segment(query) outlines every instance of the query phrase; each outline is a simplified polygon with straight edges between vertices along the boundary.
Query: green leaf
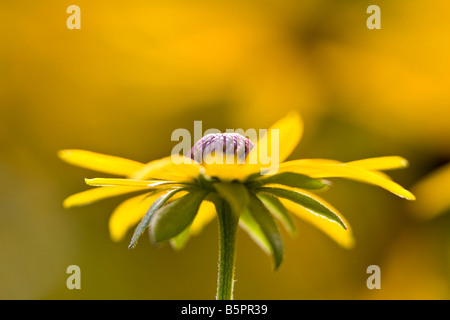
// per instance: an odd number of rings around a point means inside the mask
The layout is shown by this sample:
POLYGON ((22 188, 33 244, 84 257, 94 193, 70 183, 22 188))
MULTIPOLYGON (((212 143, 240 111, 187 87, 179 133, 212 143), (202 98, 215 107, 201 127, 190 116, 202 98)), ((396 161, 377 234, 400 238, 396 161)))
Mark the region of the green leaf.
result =
POLYGON ((249 195, 247 189, 243 184, 239 183, 232 183, 218 182, 213 185, 215 189, 218 193, 221 198, 228 202, 234 215, 237 217, 239 217, 241 213, 245 208, 249 200, 249 195))
POLYGON ((321 180, 312 178, 308 176, 302 174, 289 172, 283 172, 278 174, 272 175, 267 177, 254 180, 249 183, 248 186, 253 189, 269 184, 278 184, 295 188, 315 190, 324 188, 329 186, 321 180))
POLYGON ((277 197, 272 196, 268 194, 263 194, 261 193, 257 195, 258 197, 275 217, 282 223, 288 232, 292 235, 296 235, 296 228, 292 218, 285 207, 277 197))
POLYGON ((322 203, 314 199, 309 196, 296 191, 277 188, 262 187, 257 190, 257 192, 262 192, 271 194, 275 196, 287 199, 296 203, 300 205, 309 211, 313 213, 324 217, 328 219, 337 223, 345 229, 348 229, 340 217, 322 203))
POLYGON ((253 194, 251 194, 248 208, 252 216, 259 226, 262 232, 266 238, 270 248, 276 269, 279 267, 282 261, 284 253, 284 247, 281 235, 279 230, 272 216, 268 210, 257 196, 253 194))
POLYGON ((179 189, 175 189, 168 192, 163 195, 153 202, 149 209, 140 222, 136 228, 131 241, 128 248, 132 248, 136 246, 137 241, 149 225, 152 218, 156 211, 162 207, 175 193, 185 190, 181 188, 179 189))
POLYGON ((209 191, 205 190, 195 190, 161 208, 155 213, 150 226, 150 233, 153 240, 157 243, 173 238, 179 234, 193 222, 201 203, 209 191))

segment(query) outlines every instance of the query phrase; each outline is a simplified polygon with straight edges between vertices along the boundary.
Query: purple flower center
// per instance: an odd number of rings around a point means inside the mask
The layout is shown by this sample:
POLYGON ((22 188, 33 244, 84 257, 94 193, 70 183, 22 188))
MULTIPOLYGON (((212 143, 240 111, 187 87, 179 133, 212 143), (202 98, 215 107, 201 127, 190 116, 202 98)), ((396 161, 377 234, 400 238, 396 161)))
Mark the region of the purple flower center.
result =
POLYGON ((188 155, 192 159, 201 164, 204 157, 205 157, 219 153, 225 155, 231 155, 236 156, 240 160, 244 160, 254 145, 248 138, 237 133, 220 133, 216 134, 209 134, 203 137, 194 144, 188 155))

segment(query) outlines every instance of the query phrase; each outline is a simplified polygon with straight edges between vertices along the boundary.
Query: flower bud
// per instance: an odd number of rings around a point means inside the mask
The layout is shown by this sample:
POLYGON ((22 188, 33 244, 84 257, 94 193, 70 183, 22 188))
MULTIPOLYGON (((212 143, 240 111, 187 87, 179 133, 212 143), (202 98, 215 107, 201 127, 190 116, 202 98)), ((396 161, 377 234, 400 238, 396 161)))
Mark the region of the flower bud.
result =
POLYGON ((216 133, 212 134, 208 134, 197 141, 188 154, 189 157, 199 163, 202 163, 204 158, 220 154, 227 156, 233 156, 233 159, 237 158, 238 163, 243 162, 254 145, 248 138, 237 133, 216 133))

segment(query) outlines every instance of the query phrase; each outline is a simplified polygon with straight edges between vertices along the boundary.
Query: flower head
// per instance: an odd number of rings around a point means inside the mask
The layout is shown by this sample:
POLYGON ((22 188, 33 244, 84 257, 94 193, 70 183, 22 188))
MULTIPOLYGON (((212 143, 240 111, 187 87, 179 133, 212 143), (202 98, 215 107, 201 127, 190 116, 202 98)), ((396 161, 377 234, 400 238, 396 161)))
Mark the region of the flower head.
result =
POLYGON ((240 160, 244 161, 250 151, 254 148, 254 144, 247 138, 238 133, 220 133, 216 134, 210 134, 206 135, 196 142, 187 156, 198 163, 202 163, 204 158, 217 152, 225 155, 229 155, 233 156, 233 161, 235 156, 240 160))
POLYGON ((302 218, 321 229, 343 247, 353 247, 354 241, 350 225, 335 208, 316 195, 314 191, 327 188, 331 184, 323 178, 346 178, 379 186, 403 198, 414 200, 414 195, 393 181, 380 171, 406 167, 408 163, 404 158, 396 156, 373 158, 344 163, 334 160, 308 159, 285 161, 300 141, 303 130, 301 119, 295 112, 275 123, 255 144, 240 134, 215 134, 205 136, 195 144, 188 156, 183 158, 183 162, 176 164, 168 157, 145 164, 130 160, 81 150, 61 150, 58 156, 72 164, 105 173, 118 175, 125 178, 103 178, 85 179, 88 185, 98 187, 71 196, 64 201, 65 207, 83 205, 114 196, 136 192, 140 193, 119 205, 111 216, 109 226, 112 239, 116 241, 121 240, 129 229, 137 224, 129 247, 134 247, 142 233, 148 228, 154 243, 169 241, 176 248, 182 247, 190 236, 195 235, 220 212, 227 211, 252 238, 268 253, 272 255, 275 267, 279 266, 285 253, 277 221, 291 233, 295 233, 295 226, 291 214, 302 218), (278 154, 277 173, 264 171, 264 164, 257 153, 260 148, 274 147, 275 142, 278 154), (242 162, 208 162, 204 159, 219 151, 226 155, 241 158, 242 162), (276 129, 278 140, 272 139, 272 129, 276 129), (252 156, 256 161, 248 161, 252 156))

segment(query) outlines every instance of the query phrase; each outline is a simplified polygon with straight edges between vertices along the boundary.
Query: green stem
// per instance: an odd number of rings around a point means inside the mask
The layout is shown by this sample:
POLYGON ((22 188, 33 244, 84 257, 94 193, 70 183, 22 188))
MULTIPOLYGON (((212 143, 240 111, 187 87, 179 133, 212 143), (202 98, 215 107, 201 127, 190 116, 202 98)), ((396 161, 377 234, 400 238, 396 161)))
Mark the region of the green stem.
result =
POLYGON ((217 291, 216 300, 233 300, 234 273, 235 269, 236 251, 237 234, 239 217, 237 217, 233 214, 228 202, 221 200, 215 202, 217 211, 219 232, 219 264, 217 286, 217 291))

